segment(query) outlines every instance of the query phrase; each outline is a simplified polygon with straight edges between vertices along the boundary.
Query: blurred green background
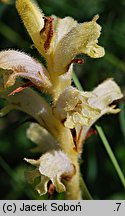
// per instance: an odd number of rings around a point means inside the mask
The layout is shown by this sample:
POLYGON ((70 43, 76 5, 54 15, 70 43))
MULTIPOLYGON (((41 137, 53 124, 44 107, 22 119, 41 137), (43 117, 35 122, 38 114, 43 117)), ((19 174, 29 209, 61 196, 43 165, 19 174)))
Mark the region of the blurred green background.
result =
MULTIPOLYGON (((71 16, 78 20, 80 22, 91 20, 95 14, 99 14, 101 19, 97 20, 102 27, 102 34, 99 40, 99 44, 105 47, 106 53, 105 57, 101 59, 90 59, 89 57, 83 56, 86 64, 75 66, 75 70, 84 90, 91 90, 100 82, 110 77, 113 77, 121 87, 123 92, 125 92, 125 0, 114 1, 114 0, 62 0, 39 0, 38 3, 46 15, 54 14, 60 17, 71 16)), ((27 184, 24 178, 24 172, 27 168, 27 164, 23 161, 24 156, 29 158, 33 156, 29 150, 35 145, 26 138, 26 128, 28 127, 29 123, 18 124, 27 118, 26 114, 17 111, 13 111, 5 117, 0 119, 0 199, 47 199, 47 196, 39 197, 31 185, 27 184)), ((84 146, 84 151, 82 156, 81 169, 82 174, 91 194, 94 199, 125 199, 125 192, 116 172, 98 135, 92 135, 86 142, 84 146)), ((31 54, 32 56, 40 58, 38 52, 32 48, 32 42, 25 29, 21 21, 15 8, 14 1, 12 0, 10 5, 0 3, 0 50, 10 48, 24 51, 31 54)), ((122 109, 121 113, 117 115, 108 115, 101 118, 96 124, 101 125, 123 172, 125 175, 125 110, 124 99, 119 104, 122 109)), ((2 99, 0 102, 0 108, 2 105, 2 99)), ((60 195, 56 198, 60 199, 60 195)))

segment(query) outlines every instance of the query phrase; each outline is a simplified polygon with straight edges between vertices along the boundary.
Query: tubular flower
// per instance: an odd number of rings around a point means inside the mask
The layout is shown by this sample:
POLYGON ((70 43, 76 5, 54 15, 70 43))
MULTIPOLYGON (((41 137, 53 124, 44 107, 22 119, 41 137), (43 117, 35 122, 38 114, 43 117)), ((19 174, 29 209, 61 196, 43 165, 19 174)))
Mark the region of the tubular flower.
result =
POLYGON ((69 128, 70 129, 75 129, 76 133, 75 141, 76 141, 77 150, 81 152, 82 150, 82 146, 83 142, 85 139, 88 131, 92 125, 96 121, 103 115, 107 113, 111 113, 115 114, 119 112, 121 110, 119 109, 115 109, 115 105, 110 105, 116 100, 122 99, 123 95, 120 89, 116 83, 111 79, 109 79, 104 82, 98 86, 91 92, 82 92, 72 87, 67 87, 64 91, 60 96, 54 108, 53 107, 54 113, 62 122, 64 122, 65 127, 69 128))
POLYGON ((12 50, 4 51, 0 52, 0 68, 3 69, 4 84, 6 88, 7 87, 12 86, 15 82, 16 78, 20 76, 24 78, 28 79, 37 87, 55 96, 55 101, 63 89, 70 85, 71 85, 72 65, 73 62, 82 63, 82 60, 76 59, 75 58, 76 55, 81 53, 86 54, 93 58, 98 58, 104 56, 104 50, 101 46, 97 45, 99 36, 100 36, 101 28, 97 23, 98 15, 93 18, 91 22, 77 23, 73 18, 69 17, 62 19, 55 16, 45 17, 43 13, 35 3, 29 0, 16 0, 16 6, 19 13, 29 34, 31 37, 35 46, 38 50, 41 55, 45 58, 47 65, 47 69, 41 64, 37 61, 26 54, 21 52, 12 50))
POLYGON ((51 87, 51 82, 50 82, 48 73, 44 66, 41 64, 36 60, 24 53, 17 51, 11 50, 7 50, 9 51, 1 51, 0 54, 0 67, 1 71, 0 72, 4 79, 4 87, 6 88, 11 86, 15 84, 16 78, 20 76, 21 77, 28 79, 36 86, 46 90, 51 87))
POLYGON ((26 172, 26 177, 29 182, 32 183, 36 177, 40 176, 41 180, 39 184, 36 187, 36 189, 40 195, 46 194, 48 190, 47 187, 48 183, 51 181, 55 188, 57 192, 63 192, 66 190, 65 186, 62 182, 63 178, 65 180, 71 179, 74 174, 75 174, 75 170, 73 165, 70 161, 68 157, 61 151, 51 151, 41 156, 39 160, 27 159, 25 158, 26 161, 31 164, 37 167, 36 169, 32 171, 26 172))
POLYGON ((67 17, 63 19, 58 18, 55 16, 45 17, 42 11, 32 2, 28 0, 17 0, 16 3, 17 9, 21 17, 28 32, 33 40, 34 44, 39 51, 46 59, 48 62, 51 58, 51 64, 52 62, 54 67, 51 68, 52 72, 59 74, 62 74, 66 72, 68 66, 76 55, 80 53, 84 53, 90 56, 96 58, 104 56, 104 49, 97 45, 100 34, 101 28, 96 22, 98 15, 94 17, 92 21, 80 24, 71 17, 67 17))
POLYGON ((37 145, 36 147, 31 150, 35 152, 40 152, 44 153, 51 150, 55 149, 59 149, 59 145, 52 135, 44 128, 39 125, 40 124, 35 123, 31 123, 29 128, 27 130, 27 137, 33 142, 37 145))

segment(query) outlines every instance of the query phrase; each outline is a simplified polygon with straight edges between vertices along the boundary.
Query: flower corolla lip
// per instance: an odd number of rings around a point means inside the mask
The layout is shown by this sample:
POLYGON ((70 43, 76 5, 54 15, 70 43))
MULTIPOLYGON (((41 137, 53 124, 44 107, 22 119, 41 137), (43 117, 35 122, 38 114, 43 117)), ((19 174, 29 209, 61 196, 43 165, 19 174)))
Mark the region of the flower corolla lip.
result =
POLYGON ((39 160, 27 159, 25 158, 26 161, 31 164, 37 167, 36 170, 30 171, 26 173, 26 177, 28 180, 28 181, 32 183, 36 177, 40 176, 41 180, 39 184, 36 187, 36 189, 40 195, 47 193, 47 186, 50 180, 53 184, 57 192, 62 192, 66 190, 64 183, 62 181, 63 179, 68 180, 66 179, 71 179, 72 177, 75 173, 75 168, 74 166, 69 159, 67 155, 63 152, 61 150, 57 151, 53 150, 55 151, 46 152, 48 153, 42 155, 39 160))
POLYGON ((56 75, 58 76, 65 73, 67 70, 68 65, 70 65, 73 59, 76 55, 81 53, 86 54, 93 58, 98 58, 103 57, 105 53, 104 48, 98 45, 98 39, 101 33, 101 29, 100 25, 96 22, 99 17, 98 15, 94 16, 94 17, 91 21, 82 23, 78 23, 77 21, 70 17, 66 17, 62 19, 55 16, 46 17, 40 9, 34 2, 27 0, 16 0, 16 6, 19 14, 28 32, 32 39, 34 44, 38 50, 45 58, 50 71, 52 70, 53 76, 56 75))
POLYGON ((77 149, 82 150, 82 144, 90 128, 102 115, 112 113, 110 114, 114 114, 119 113, 120 109, 115 107, 117 106, 111 104, 117 100, 120 100, 123 96, 123 95, 119 87, 114 80, 110 78, 106 80, 95 88, 94 90, 90 92, 80 91, 72 87, 67 87, 60 96, 57 102, 53 108, 53 111, 54 115, 58 117, 64 124, 64 126, 70 129, 75 129, 76 133, 75 141, 76 143, 77 149))

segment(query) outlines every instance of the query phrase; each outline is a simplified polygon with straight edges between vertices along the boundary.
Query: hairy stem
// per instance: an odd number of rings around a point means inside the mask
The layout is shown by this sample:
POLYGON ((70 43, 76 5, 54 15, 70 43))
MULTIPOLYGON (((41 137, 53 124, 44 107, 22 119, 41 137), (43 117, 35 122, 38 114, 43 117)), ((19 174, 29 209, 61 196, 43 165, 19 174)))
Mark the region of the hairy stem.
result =
POLYGON ((75 149, 74 147, 75 147, 73 140, 72 135, 69 129, 68 129, 64 127, 64 128, 65 129, 61 130, 61 134, 59 136, 59 143, 62 150, 64 151, 71 161, 75 168, 75 171, 73 177, 67 181, 65 181, 66 188, 65 199, 70 200, 77 200, 81 199, 80 185, 79 181, 80 175, 78 159, 78 153, 75 149))
POLYGON ((71 180, 66 182, 66 188, 65 199, 68 200, 80 200, 81 198, 81 194, 79 180, 80 177, 79 166, 77 157, 74 157, 74 159, 72 161, 75 166, 76 170, 76 172, 74 176, 73 176, 71 180))

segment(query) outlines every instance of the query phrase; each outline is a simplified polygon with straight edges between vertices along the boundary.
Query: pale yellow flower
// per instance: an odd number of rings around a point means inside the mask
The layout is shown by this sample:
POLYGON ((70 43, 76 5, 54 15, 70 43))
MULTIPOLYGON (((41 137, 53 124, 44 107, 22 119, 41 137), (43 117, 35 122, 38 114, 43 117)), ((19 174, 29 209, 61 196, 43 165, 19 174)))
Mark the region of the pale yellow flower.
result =
POLYGON ((29 182, 29 183, 33 183, 34 179, 39 176, 40 176, 41 179, 39 184, 36 187, 36 189, 40 195, 46 194, 48 190, 47 186, 50 181, 51 181, 55 188, 57 192, 64 192, 66 189, 64 184, 62 181, 63 179, 67 180, 71 179, 74 174, 75 174, 75 170, 73 165, 67 156, 61 151, 51 151, 41 156, 40 159, 36 160, 30 159, 25 159, 27 162, 37 167, 36 169, 32 171, 26 172, 26 177, 29 182))
POLYGON ((75 142, 76 142, 77 150, 82 151, 82 145, 84 141, 88 131, 92 125, 93 124, 103 115, 107 113, 113 113, 113 114, 117 113, 121 110, 119 109, 115 109, 115 105, 111 105, 113 101, 121 99, 123 96, 120 89, 116 83, 111 79, 109 79, 104 82, 95 88, 93 91, 89 92, 79 91, 76 89, 72 87, 67 87, 61 95, 58 100, 54 108, 53 109, 54 114, 63 122, 64 122, 65 127, 69 128, 70 129, 75 129, 76 133, 75 142))
POLYGON ((96 22, 99 16, 95 16, 92 21, 81 23, 77 23, 73 18, 69 17, 62 19, 55 16, 45 17, 43 13, 35 3, 29 0, 16 0, 16 6, 19 13, 29 34, 31 37, 35 46, 41 54, 45 58, 47 65, 47 69, 41 64, 37 61, 24 53, 12 50, 6 51, 2 51, 0 54, 0 67, 3 71, 4 83, 5 87, 8 87, 14 85, 16 78, 20 76, 24 78, 29 79, 35 86, 53 95, 56 101, 61 93, 66 87, 71 85, 72 67, 72 62, 82 63, 82 60, 75 59, 76 55, 81 53, 86 54, 93 58, 98 58, 104 56, 104 49, 98 45, 97 45, 101 30, 100 25, 96 22))
POLYGON ((49 17, 45 17, 42 11, 35 4, 28 0, 17 0, 16 3, 17 9, 23 21, 25 26, 33 41, 36 47, 39 51, 45 57, 48 62, 48 66, 50 66, 49 60, 52 65, 51 71, 59 75, 64 73, 67 71, 67 67, 75 56, 80 53, 84 53, 90 56, 96 58, 104 56, 104 48, 97 46, 98 39, 100 35, 101 28, 96 22, 99 16, 95 16, 92 21, 80 24, 71 17, 67 17, 63 19, 58 18, 55 16, 49 17))
POLYGON ((51 82, 50 82, 48 73, 44 66, 37 61, 26 54, 22 52, 11 50, 7 50, 9 51, 1 51, 0 54, 0 67, 1 71, 0 72, 3 76, 4 80, 4 87, 6 88, 11 86, 15 84, 15 81, 18 76, 29 79, 33 84, 37 86, 47 90, 51 85, 51 82))
POLYGON ((31 123, 28 129, 27 128, 27 133, 26 133, 28 138, 37 145, 36 147, 32 149, 33 152, 37 152, 44 153, 50 151, 54 149, 58 150, 59 149, 59 145, 55 139, 46 129, 42 127, 37 123, 31 123))

